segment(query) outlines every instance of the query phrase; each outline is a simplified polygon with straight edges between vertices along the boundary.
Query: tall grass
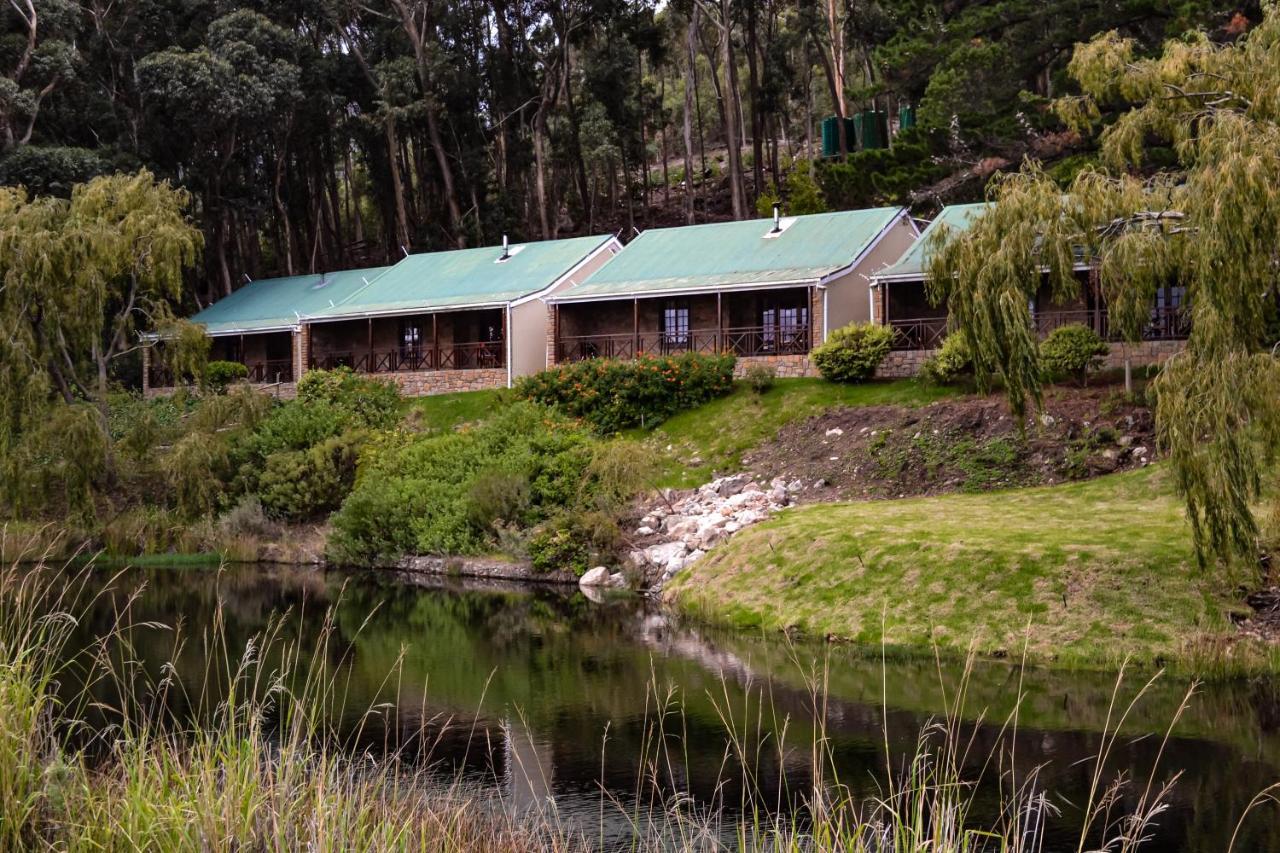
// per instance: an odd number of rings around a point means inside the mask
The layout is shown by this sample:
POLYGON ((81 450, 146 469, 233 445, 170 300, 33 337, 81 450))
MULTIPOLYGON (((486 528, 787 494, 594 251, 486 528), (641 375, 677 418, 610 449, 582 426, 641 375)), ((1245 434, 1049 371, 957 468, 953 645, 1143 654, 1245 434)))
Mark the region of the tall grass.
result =
MULTIPOLYGON (((398 708, 393 703, 364 710, 351 737, 339 741, 328 724, 345 706, 344 657, 352 646, 335 642, 331 613, 323 615, 320 641, 302 648, 280 615, 243 649, 231 648, 220 608, 210 628, 196 637, 173 625, 172 661, 188 643, 200 643, 207 668, 196 679, 181 680, 171 666, 148 678, 133 642, 137 629, 128 590, 113 608, 114 619, 82 648, 75 648, 76 627, 105 588, 89 566, 74 571, 45 564, 0 570, 0 849, 135 850, 324 850, 573 851, 585 849, 819 851, 954 853, 1040 853, 1055 806, 1036 768, 1018 770, 1016 707, 1006 720, 964 724, 968 673, 950 689, 938 673, 946 711, 920 732, 913 751, 896 756, 885 728, 883 773, 872 779, 841 779, 827 728, 827 663, 804 664, 813 735, 790 738, 791 721, 775 707, 768 687, 738 695, 724 680, 714 700, 726 738, 716 795, 699 803, 684 789, 690 742, 680 695, 652 675, 634 787, 624 798, 602 790, 597 825, 560 818, 552 802, 530 812, 505 798, 501 788, 442 774, 417 756, 453 722, 420 711, 418 732, 370 751, 353 747, 398 708), (979 748, 976 731, 984 724, 1000 730, 996 747, 979 748), (994 785, 999 793, 995 810, 974 803, 994 785), (798 764, 809 770, 802 784, 784 770, 798 764)), ((1108 774, 1110 753, 1150 682, 1129 702, 1121 702, 1121 672, 1099 752, 1090 762, 1091 787, 1076 849, 1126 852, 1138 849, 1165 808, 1169 787, 1108 774)), ((399 666, 386 674, 385 695, 397 695, 399 666)), ((508 773, 538 774, 541 769, 515 766, 508 773)), ((602 763, 610 745, 607 731, 601 742, 602 763)), ((1275 799, 1264 791, 1259 808, 1275 799)), ((1169 730, 1192 696, 1189 691, 1169 730)))

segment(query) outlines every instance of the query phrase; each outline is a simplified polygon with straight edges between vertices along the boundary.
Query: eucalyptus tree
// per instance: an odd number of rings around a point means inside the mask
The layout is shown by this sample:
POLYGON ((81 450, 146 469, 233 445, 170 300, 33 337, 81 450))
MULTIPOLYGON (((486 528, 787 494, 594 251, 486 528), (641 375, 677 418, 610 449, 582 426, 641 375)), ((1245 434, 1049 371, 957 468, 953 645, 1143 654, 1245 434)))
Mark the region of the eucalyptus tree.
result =
POLYGON ((77 53, 74 45, 79 6, 71 0, 11 0, 0 12, 0 150, 28 143, 32 138, 42 107, 56 90, 73 82, 77 72, 77 53))
POLYGON ((965 235, 941 235, 930 269, 933 296, 947 301, 954 323, 969 343, 980 380, 1002 377, 1015 412, 1040 399, 1041 374, 1028 316, 1028 299, 1044 277, 1058 296, 1079 292, 1072 269, 1077 260, 1088 264, 1107 303, 1112 328, 1134 341, 1148 322, 1157 287, 1179 286, 1192 331, 1184 353, 1168 360, 1154 382, 1159 440, 1167 448, 1201 559, 1249 554, 1256 549, 1259 528, 1254 514, 1274 452, 1280 448, 1280 363, 1272 350, 1280 296, 1280 13, 1269 6, 1260 25, 1235 42, 1217 43, 1202 35, 1168 41, 1159 55, 1141 58, 1134 40, 1112 31, 1076 48, 1068 70, 1082 93, 1057 102, 1058 112, 1073 126, 1087 132, 1112 114, 1099 135, 1104 168, 1083 170, 1065 191, 1034 164, 996 183, 990 195, 995 204, 965 235), (1152 170, 1151 159, 1162 152, 1173 155, 1170 167, 1152 170))

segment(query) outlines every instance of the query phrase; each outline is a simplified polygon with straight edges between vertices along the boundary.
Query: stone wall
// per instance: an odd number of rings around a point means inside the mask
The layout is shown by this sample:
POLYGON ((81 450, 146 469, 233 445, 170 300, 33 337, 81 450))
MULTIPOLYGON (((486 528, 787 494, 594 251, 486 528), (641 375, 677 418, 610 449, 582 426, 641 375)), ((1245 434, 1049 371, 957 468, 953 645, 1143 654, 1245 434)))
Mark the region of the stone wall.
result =
MULTIPOLYGON (((1115 343, 1110 344, 1110 351, 1104 360, 1104 369, 1115 369, 1122 368, 1127 357, 1133 369, 1158 364, 1185 348, 1185 341, 1145 341, 1137 344, 1115 343)), ((913 377, 918 374, 925 361, 934 354, 935 350, 916 350, 912 351, 892 351, 876 370, 876 377, 885 379, 913 377)))
POLYGON ((926 360, 934 354, 935 350, 896 350, 890 352, 876 369, 875 377, 885 379, 906 378, 916 376, 926 360))
MULTIPOLYGON (((296 383, 291 382, 287 383, 250 384, 250 388, 283 400, 290 400, 296 397, 297 388, 296 383)), ((144 397, 151 398, 171 395, 177 391, 177 387, 148 387, 144 389, 144 397)))
POLYGON ((399 386, 403 395, 411 397, 466 391, 480 390, 507 387, 507 369, 499 368, 408 372, 377 375, 393 379, 399 386))
POLYGON ((748 368, 754 365, 762 365, 773 368, 778 378, 794 378, 814 376, 818 375, 816 368, 812 364, 808 355, 780 355, 776 356, 763 356, 739 357, 736 361, 734 372, 735 378, 743 378, 748 368))

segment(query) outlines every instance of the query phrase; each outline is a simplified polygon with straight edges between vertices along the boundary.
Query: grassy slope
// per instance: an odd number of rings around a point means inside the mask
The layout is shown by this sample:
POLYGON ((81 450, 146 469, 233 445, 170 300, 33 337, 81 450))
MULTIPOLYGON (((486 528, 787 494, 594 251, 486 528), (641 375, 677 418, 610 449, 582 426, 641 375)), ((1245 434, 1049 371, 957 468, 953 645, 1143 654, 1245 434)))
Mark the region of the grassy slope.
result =
POLYGON ((464 423, 480 420, 502 406, 509 396, 504 388, 453 393, 417 398, 407 401, 406 419, 417 426, 431 432, 443 432, 451 430, 464 423))
POLYGON ((1233 591, 1240 580, 1224 569, 1199 570, 1195 565, 1183 514, 1160 466, 1077 484, 982 494, 802 507, 740 534, 677 579, 668 592, 681 606, 704 617, 734 625, 785 628, 872 643, 963 650, 973 641, 981 652, 1020 655, 1026 636, 1032 658, 1078 664, 1115 663, 1128 654, 1139 660, 1212 658, 1222 663, 1233 591))
POLYGON ((742 455, 775 435, 787 422, 812 416, 832 407, 887 404, 920 405, 957 394, 956 390, 910 381, 879 382, 863 385, 838 385, 815 379, 778 379, 773 388, 763 394, 756 394, 743 383, 737 383, 732 393, 691 411, 679 414, 647 433, 661 463, 659 485, 680 488, 697 486, 711 479, 713 474, 734 470, 740 466, 742 455), (691 459, 701 459, 701 464, 689 465, 691 459))

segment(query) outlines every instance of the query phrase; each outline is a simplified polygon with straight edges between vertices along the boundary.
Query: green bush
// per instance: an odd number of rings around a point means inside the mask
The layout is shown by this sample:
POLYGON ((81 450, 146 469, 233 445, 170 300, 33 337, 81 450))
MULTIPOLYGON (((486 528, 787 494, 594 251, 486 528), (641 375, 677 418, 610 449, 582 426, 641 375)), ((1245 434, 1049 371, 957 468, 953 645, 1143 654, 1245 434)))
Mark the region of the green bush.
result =
POLYGON ((407 553, 442 554, 476 554, 493 548, 496 535, 490 524, 511 506, 523 505, 521 522, 530 527, 536 525, 578 503, 597 442, 586 429, 541 406, 522 402, 506 407, 478 425, 441 435, 401 436, 400 443, 382 448, 363 464, 355 488, 334 517, 329 554, 338 564, 371 565, 392 562, 407 553), (518 478, 528 484, 527 498, 515 484, 518 478))
POLYGON ((950 334, 945 338, 941 347, 925 361, 921 369, 921 378, 934 384, 945 385, 954 384, 972 375, 973 371, 972 358, 963 336, 959 334, 950 334))
POLYGON ((551 519, 538 529, 531 538, 527 547, 531 565, 535 572, 568 571, 580 577, 594 566, 612 561, 619 538, 616 525, 607 514, 596 512, 567 512, 551 519))
POLYGON ((401 416, 401 397, 398 386, 391 380, 356 374, 348 368, 343 367, 328 371, 316 370, 307 372, 297 384, 297 401, 306 405, 317 405, 335 410, 345 425, 383 429, 393 427, 401 416))
POLYGON ((228 386, 235 382, 246 379, 248 375, 248 368, 241 363, 229 361, 211 361, 205 366, 204 380, 205 386, 216 393, 223 393, 228 386))
POLYGON ((355 479, 357 458, 362 436, 357 433, 347 433, 325 440, 306 450, 285 451, 269 455, 258 479, 257 493, 263 508, 273 517, 297 521, 307 520, 337 508, 352 488, 355 479))
POLYGON ((671 357, 643 357, 630 361, 595 359, 562 366, 520 379, 515 389, 518 397, 557 408, 569 416, 586 420, 600 432, 609 433, 636 426, 654 426, 677 412, 698 406, 731 390, 735 358, 728 355, 703 355, 690 353, 671 357))
POLYGON ((772 366, 761 364, 752 364, 745 370, 744 379, 755 394, 764 394, 773 387, 776 379, 776 371, 772 366))
POLYGON ((825 343, 813 351, 812 360, 824 378, 832 382, 855 383, 868 379, 891 349, 894 333, 890 327, 871 323, 849 325, 831 333, 825 343))
POLYGON ((1052 377, 1072 376, 1083 386, 1087 381, 1088 373, 1101 367, 1103 358, 1109 351, 1109 347, 1096 332, 1082 324, 1068 324, 1053 330, 1039 345, 1041 367, 1052 377))

